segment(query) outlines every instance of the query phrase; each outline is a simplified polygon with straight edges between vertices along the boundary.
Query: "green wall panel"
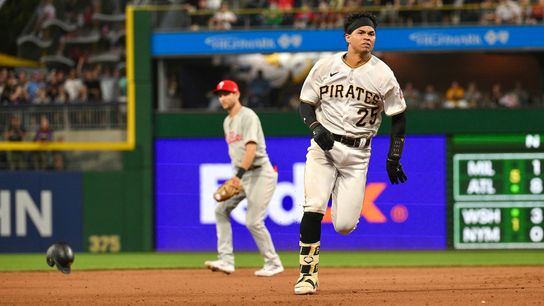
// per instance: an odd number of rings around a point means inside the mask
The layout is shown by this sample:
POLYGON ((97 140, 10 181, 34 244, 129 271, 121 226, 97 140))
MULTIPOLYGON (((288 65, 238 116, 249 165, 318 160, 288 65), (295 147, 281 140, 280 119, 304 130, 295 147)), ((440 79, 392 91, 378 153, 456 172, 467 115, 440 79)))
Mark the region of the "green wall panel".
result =
POLYGON ((134 40, 135 48, 135 74, 134 79, 135 89, 136 121, 136 146, 134 150, 123 153, 123 170, 116 172, 84 172, 84 234, 85 250, 93 252, 140 251, 153 251, 153 128, 153 120, 151 84, 151 60, 150 51, 151 21, 149 12, 135 10, 134 18, 135 36, 134 40))
MULTIPOLYGON (((527 133, 541 132, 544 128, 544 109, 480 109, 456 110, 408 110, 407 115, 407 134, 414 134, 494 133, 527 133)), ((175 113, 155 114, 155 137, 162 138, 191 137, 222 137, 222 122, 226 113, 220 112, 214 113, 204 112, 200 113, 192 112, 185 113, 175 113)), ((286 136, 309 135, 309 131, 303 124, 297 112, 257 112, 262 122, 264 131, 267 136, 286 136)), ((379 133, 390 133, 390 118, 384 115, 379 133)))
POLYGON ((127 185, 126 181, 127 175, 122 172, 86 172, 83 176, 83 221, 84 247, 86 251, 99 252, 107 252, 116 251, 110 244, 111 237, 115 237, 119 240, 120 246, 119 251, 136 250, 140 249, 139 243, 133 244, 127 235, 132 235, 141 229, 137 223, 137 219, 130 219, 124 212, 126 205, 125 191, 127 185), (96 243, 101 244, 96 247, 96 243), (95 239, 99 239, 98 243, 95 239))
POLYGON ((151 48, 150 39, 152 31, 151 18, 151 13, 147 11, 136 11, 134 18, 135 36, 134 43, 136 51, 134 55, 136 123, 136 151, 125 155, 125 170, 127 186, 124 190, 126 198, 125 214, 130 217, 140 227, 140 231, 135 231, 133 235, 127 235, 128 242, 135 245, 139 244, 139 250, 148 251, 153 250, 154 233, 153 224, 153 135, 153 117, 151 60, 151 48))
MULTIPOLYGON (((227 113, 226 112, 202 113, 193 113, 167 113, 155 115, 155 137, 167 138, 186 137, 217 137, 223 135, 223 121, 227 113)), ((257 112, 260 118, 266 135, 282 136, 301 135, 308 134, 308 130, 296 112, 257 112)))
POLYGON ((475 109, 465 110, 457 109, 453 110, 417 111, 412 111, 408 113, 408 132, 412 134, 430 134, 437 133, 441 134, 480 133, 528 133, 541 132, 544 127, 544 109, 528 109, 475 109))
POLYGON ((151 52, 150 39, 152 30, 151 23, 151 16, 149 12, 136 10, 134 17, 134 29, 135 33, 134 40, 134 73, 136 120, 136 146, 135 150, 124 154, 124 174, 125 188, 121 190, 124 194, 124 208, 122 212, 128 222, 127 227, 134 233, 125 235, 128 245, 138 246, 134 250, 148 251, 153 249, 153 173, 152 169, 153 155, 153 137, 152 127, 153 123, 151 78, 151 52), (133 223, 140 230, 134 231, 133 223))

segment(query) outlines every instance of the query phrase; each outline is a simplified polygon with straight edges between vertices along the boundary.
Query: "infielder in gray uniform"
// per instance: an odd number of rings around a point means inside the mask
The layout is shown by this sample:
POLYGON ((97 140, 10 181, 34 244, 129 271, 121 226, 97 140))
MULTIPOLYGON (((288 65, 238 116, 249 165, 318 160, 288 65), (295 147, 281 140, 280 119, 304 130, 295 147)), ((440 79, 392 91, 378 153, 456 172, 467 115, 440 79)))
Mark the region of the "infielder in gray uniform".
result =
POLYGON ((223 126, 231 162, 236 171, 232 179, 235 184, 241 184, 242 192, 223 202, 219 202, 215 210, 218 245, 218 260, 205 262, 206 266, 213 271, 219 271, 229 274, 235 271, 232 236, 232 229, 230 221, 230 214, 243 199, 247 199, 246 225, 255 241, 261 254, 264 258, 264 264, 263 268, 255 272, 255 276, 272 276, 285 270, 276 252, 269 232, 264 223, 265 213, 277 184, 278 174, 272 166, 267 155, 264 136, 260 121, 255 112, 248 108, 241 105, 239 87, 234 81, 224 80, 217 84, 216 89, 221 105, 229 113, 224 121, 223 126))
POLYGON ((300 98, 301 102, 299 110, 304 122, 312 131, 313 137, 306 158, 304 191, 305 195, 304 212, 300 227, 300 274, 294 288, 295 294, 311 294, 316 292, 318 285, 318 268, 320 248, 321 222, 332 194, 331 216, 335 230, 342 234, 348 234, 354 230, 359 220, 363 203, 368 165, 371 153, 371 139, 380 127, 382 110, 387 115, 392 117, 392 134, 386 168, 392 184, 403 183, 407 178, 402 169, 400 161, 404 141, 406 104, 399 85, 391 69, 383 62, 371 54, 376 38, 376 21, 373 15, 366 13, 354 13, 346 17, 344 27, 347 52, 342 52, 318 61, 311 70, 302 87, 300 98))

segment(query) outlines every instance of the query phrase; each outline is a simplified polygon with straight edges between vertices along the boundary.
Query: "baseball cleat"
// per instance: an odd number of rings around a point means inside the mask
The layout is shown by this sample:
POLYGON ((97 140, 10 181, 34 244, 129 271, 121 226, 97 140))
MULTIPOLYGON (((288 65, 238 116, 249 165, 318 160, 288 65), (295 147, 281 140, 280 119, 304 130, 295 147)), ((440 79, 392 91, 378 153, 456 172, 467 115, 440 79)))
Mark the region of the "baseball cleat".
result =
POLYGON ((230 264, 227 263, 222 260, 215 260, 213 261, 206 261, 205 264, 209 270, 210 269, 213 272, 222 272, 228 275, 229 274, 233 273, 235 270, 234 265, 230 264))
POLYGON ((299 295, 312 294, 316 293, 318 286, 318 282, 317 275, 307 274, 301 274, 295 285, 294 290, 295 294, 299 295))
POLYGON ((261 269, 259 270, 254 272, 254 275, 257 276, 264 277, 268 277, 273 276, 280 273, 284 271, 284 269, 282 265, 278 265, 266 266, 266 265, 261 269))

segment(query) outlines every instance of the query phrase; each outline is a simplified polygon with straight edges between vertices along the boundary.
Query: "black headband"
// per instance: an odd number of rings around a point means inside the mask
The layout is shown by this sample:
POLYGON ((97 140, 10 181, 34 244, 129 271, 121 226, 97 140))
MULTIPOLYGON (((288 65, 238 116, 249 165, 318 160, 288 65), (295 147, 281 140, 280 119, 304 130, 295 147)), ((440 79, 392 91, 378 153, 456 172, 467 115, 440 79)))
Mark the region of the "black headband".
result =
POLYGON ((347 34, 351 34, 354 30, 362 26, 369 26, 375 29, 375 26, 373 21, 368 17, 361 17, 349 25, 346 32, 347 34))

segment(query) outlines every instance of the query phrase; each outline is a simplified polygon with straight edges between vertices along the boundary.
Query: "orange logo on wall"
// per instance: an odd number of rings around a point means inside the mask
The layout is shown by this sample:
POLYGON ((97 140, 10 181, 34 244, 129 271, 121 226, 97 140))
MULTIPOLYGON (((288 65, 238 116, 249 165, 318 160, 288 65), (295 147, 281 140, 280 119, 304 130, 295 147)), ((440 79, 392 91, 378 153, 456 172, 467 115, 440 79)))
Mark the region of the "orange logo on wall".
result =
MULTIPOLYGON (((387 222, 387 218, 374 202, 386 188, 386 183, 371 183, 366 186, 365 194, 361 216, 365 218, 367 222, 372 223, 383 223, 387 222)), ((405 221, 408 217, 408 212, 406 207, 402 204, 398 204, 392 209, 391 215, 394 221, 399 223, 405 221)), ((331 207, 328 207, 323 219, 322 223, 332 223, 331 211, 331 207)))

